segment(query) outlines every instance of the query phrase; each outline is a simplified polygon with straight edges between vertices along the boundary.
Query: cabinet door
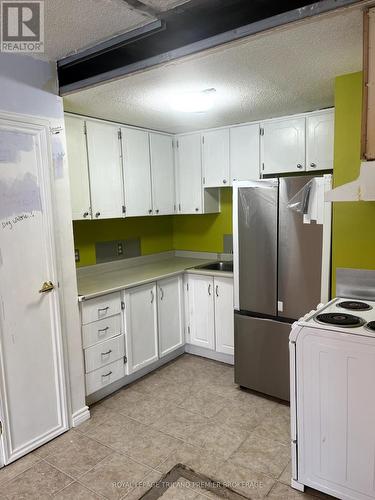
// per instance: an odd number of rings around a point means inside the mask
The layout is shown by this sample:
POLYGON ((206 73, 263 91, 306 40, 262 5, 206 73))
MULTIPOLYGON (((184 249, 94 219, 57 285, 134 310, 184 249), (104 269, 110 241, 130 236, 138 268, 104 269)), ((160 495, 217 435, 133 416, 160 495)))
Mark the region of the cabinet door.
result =
POLYGON ((146 131, 134 129, 121 128, 123 159, 123 170, 126 216, 137 216, 152 215, 151 182, 150 162, 149 139, 149 135, 146 131))
POLYGON ((121 150, 119 138, 119 128, 111 124, 87 121, 86 124, 90 182, 93 218, 99 219, 122 217, 123 197, 123 193, 121 167, 121 150))
POLYGON ((234 317, 233 294, 233 278, 226 278, 214 277, 215 297, 215 321, 216 343, 216 351, 219 352, 234 355, 234 317))
POLYGON ((173 137, 155 133, 150 133, 150 148, 151 164, 152 186, 153 209, 155 215, 168 215, 175 213, 175 187, 174 164, 173 137))
POLYGON ((68 161, 70 181, 70 186, 72 213, 72 220, 91 219, 91 208, 90 195, 89 178, 87 158, 87 152, 85 130, 85 122, 83 119, 69 116, 65 116, 66 136, 68 161))
POLYGON ((297 172, 305 170, 305 117, 298 117, 272 121, 261 124, 263 131, 263 135, 261 138, 261 152, 262 170, 263 174, 274 174, 286 172, 297 172))
POLYGON ((308 170, 316 170, 333 169, 334 139, 334 110, 330 110, 323 113, 315 114, 306 117, 307 144, 307 149, 306 153, 307 157, 306 168, 308 170))
POLYGON ((229 185, 229 129, 222 129, 205 132, 202 136, 203 148, 203 183, 204 187, 219 187, 229 185))
POLYGON ((158 319, 159 341, 159 354, 161 358, 170 352, 182 346, 184 342, 183 329, 183 301, 182 278, 180 275, 169 279, 162 280, 157 283, 158 289, 158 319))
POLYGON ((202 213, 202 181, 201 148, 201 139, 200 134, 192 134, 184 136, 178 136, 177 141, 177 181, 178 203, 178 213, 188 214, 191 213, 202 213))
POLYGON ((152 363, 158 359, 157 311, 156 302, 156 283, 149 284, 129 289, 125 293, 125 326, 126 348, 128 355, 128 366, 129 374, 134 372, 152 363))
POLYGON ((202 347, 210 349, 215 349, 215 335, 214 312, 214 289, 213 278, 201 275, 189 275, 188 279, 189 295, 189 326, 188 330, 190 334, 190 343, 202 347))
POLYGON ((252 180, 257 180, 260 176, 260 124, 250 124, 247 125, 230 128, 230 163, 231 181, 252 180))

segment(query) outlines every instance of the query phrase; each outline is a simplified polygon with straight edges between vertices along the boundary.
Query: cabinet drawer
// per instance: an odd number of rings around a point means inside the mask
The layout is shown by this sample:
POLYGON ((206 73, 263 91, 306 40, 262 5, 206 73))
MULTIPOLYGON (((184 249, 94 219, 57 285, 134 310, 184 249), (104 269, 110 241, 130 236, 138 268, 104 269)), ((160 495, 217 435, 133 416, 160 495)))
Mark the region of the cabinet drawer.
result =
POLYGON ((114 362, 99 369, 86 374, 86 394, 89 395, 110 384, 121 378, 125 375, 124 363, 123 358, 119 360, 114 362))
POLYGON ((82 303, 82 324, 87 324, 96 321, 112 316, 121 312, 121 302, 120 291, 115 293, 109 294, 96 298, 88 300, 82 303))
POLYGON ((109 317, 105 319, 84 325, 82 327, 83 347, 86 348, 98 343, 102 342, 113 337, 122 333, 121 322, 121 315, 117 313, 117 315, 109 317))
POLYGON ((124 335, 121 335, 96 345, 85 350, 85 368, 87 373, 107 365, 124 357, 125 351, 124 335))

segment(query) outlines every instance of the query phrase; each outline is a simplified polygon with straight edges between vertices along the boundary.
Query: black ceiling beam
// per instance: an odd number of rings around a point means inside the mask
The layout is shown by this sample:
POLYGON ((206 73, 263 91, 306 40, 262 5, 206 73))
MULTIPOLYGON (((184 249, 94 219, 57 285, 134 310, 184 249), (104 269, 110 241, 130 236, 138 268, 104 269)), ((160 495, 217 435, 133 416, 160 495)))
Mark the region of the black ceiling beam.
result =
POLYGON ((276 0, 192 0, 170 11, 162 13, 154 23, 114 38, 85 51, 58 61, 58 72, 60 87, 60 94, 64 95, 84 88, 175 59, 284 24, 356 3, 359 0, 321 0, 306 6, 307 0, 280 1, 276 0))

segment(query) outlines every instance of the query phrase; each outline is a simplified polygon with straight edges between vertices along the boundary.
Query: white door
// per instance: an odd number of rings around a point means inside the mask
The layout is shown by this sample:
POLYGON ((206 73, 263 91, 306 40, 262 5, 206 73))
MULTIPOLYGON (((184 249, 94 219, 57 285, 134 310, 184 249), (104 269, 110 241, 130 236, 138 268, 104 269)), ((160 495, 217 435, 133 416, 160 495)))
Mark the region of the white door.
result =
POLYGON ((152 283, 125 290, 125 336, 127 345, 128 363, 129 374, 134 372, 152 363, 158 359, 158 348, 156 283, 152 283))
POLYGON ((87 151, 85 129, 85 121, 81 118, 69 116, 65 115, 65 119, 67 150, 70 181, 70 186, 72 213, 73 220, 87 219, 91 219, 91 207, 90 194, 89 177, 87 157, 87 151))
POLYGON ((307 135, 306 150, 307 159, 306 166, 306 170, 316 170, 333 169, 334 145, 334 110, 329 110, 325 112, 311 115, 306 117, 306 131, 307 135))
POLYGON ((215 297, 215 321, 216 343, 216 351, 219 352, 232 355, 234 354, 234 316, 233 293, 233 278, 228 278, 214 277, 215 297))
POLYGON ((189 341, 192 344, 210 349, 215 349, 214 290, 213 278, 201 275, 188 275, 189 319, 188 332, 190 336, 189 341))
POLYGON ((93 219, 119 218, 123 216, 123 194, 121 164, 121 147, 119 139, 119 130, 117 126, 105 123, 86 121, 90 182, 93 219))
POLYGON ((305 117, 296 117, 266 122, 261 125, 263 132, 261 139, 261 152, 262 174, 274 174, 286 172, 297 172, 305 170, 305 117))
POLYGON ((5 464, 10 463, 65 431, 68 427, 67 421, 66 398, 64 373, 54 235, 53 204, 50 175, 52 174, 48 127, 25 117, 24 121, 0 118, 0 304, 0 409, 3 432, 1 438, 5 464))
POLYGON ((259 122, 255 124, 252 124, 230 128, 230 163, 231 181, 252 180, 258 180, 260 177, 260 127, 259 122))
POLYGON ((175 188, 174 161, 173 140, 172 136, 154 133, 150 133, 150 149, 151 163, 152 185, 153 211, 155 215, 168 215, 175 213, 175 188))
POLYGON ((202 213, 202 170, 201 147, 201 138, 200 134, 192 134, 177 137, 177 182, 178 204, 178 213, 188 214, 191 213, 202 213))
POLYGON ((158 319, 159 341, 159 355, 162 357, 174 350, 180 347, 184 344, 183 325, 183 288, 182 276, 178 276, 158 281, 158 319))
POLYGON ((229 165, 229 129, 221 129, 219 130, 208 131, 202 134, 203 150, 203 181, 204 187, 221 187, 230 184, 229 165))
POLYGON ((297 338, 296 354, 297 380, 297 394, 298 480, 307 485, 320 490, 322 486, 329 489, 335 497, 355 500, 375 498, 375 394, 373 390, 373 381, 375 377, 375 344, 374 339, 343 333, 304 328, 297 338))
POLYGON ((123 170, 126 216, 139 216, 152 215, 151 181, 150 162, 149 135, 146 131, 128 128, 121 128, 122 141, 123 161, 123 170))

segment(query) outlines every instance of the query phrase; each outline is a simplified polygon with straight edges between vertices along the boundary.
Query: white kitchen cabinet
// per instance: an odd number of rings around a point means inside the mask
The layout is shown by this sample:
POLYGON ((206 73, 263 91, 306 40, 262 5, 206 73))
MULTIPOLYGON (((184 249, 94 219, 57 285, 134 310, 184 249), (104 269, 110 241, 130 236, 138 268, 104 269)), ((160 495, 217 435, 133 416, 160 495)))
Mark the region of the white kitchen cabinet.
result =
POLYGON ((158 341, 157 318, 157 307, 156 284, 152 283, 125 290, 124 296, 125 310, 125 327, 126 349, 128 357, 128 374, 131 374, 152 363, 158 359, 158 341))
POLYGON ((331 109, 323 112, 312 114, 306 117, 306 170, 318 170, 333 169, 334 143, 334 110, 331 109))
POLYGON ((183 323, 183 290, 182 275, 176 277, 168 278, 157 282, 158 302, 158 320, 159 342, 159 355, 161 358, 184 344, 183 323))
POLYGON ((155 133, 149 133, 150 143, 151 172, 152 182, 152 189, 153 211, 154 215, 167 215, 175 213, 175 187, 174 164, 173 137, 167 135, 155 133))
POLYGON ((121 128, 123 167, 124 190, 125 196, 125 216, 139 216, 152 215, 153 211, 152 206, 151 183, 150 153, 149 146, 149 135, 147 131, 129 128, 121 128))
POLYGON ((233 127, 230 128, 230 175, 231 181, 252 180, 258 180, 260 177, 260 127, 259 123, 233 127))
POLYGON ((215 300, 215 322, 216 344, 216 351, 222 353, 233 355, 234 353, 234 317, 233 294, 233 278, 220 277, 214 276, 215 300))
POLYGON ((229 185, 230 181, 229 166, 229 129, 225 128, 211 131, 206 131, 202 134, 203 154, 203 185, 205 188, 210 187, 220 187, 229 185))
POLYGON ((213 278, 209 276, 199 275, 188 275, 189 301, 189 342, 194 345, 210 349, 215 349, 215 326, 214 303, 213 297, 214 291, 213 278))
POLYGON ((290 172, 299 172, 305 170, 305 116, 301 117, 292 117, 285 119, 278 119, 261 123, 262 132, 261 143, 261 152, 262 174, 274 174, 290 172))
POLYGON ((86 122, 89 172, 91 193, 92 213, 94 219, 101 219, 122 217, 123 213, 123 190, 121 168, 121 147, 119 139, 119 126, 89 120, 86 122))
POLYGON ((75 117, 66 115, 65 120, 68 160, 71 194, 72 220, 91 219, 91 204, 88 166, 85 127, 85 120, 79 117, 75 117))

